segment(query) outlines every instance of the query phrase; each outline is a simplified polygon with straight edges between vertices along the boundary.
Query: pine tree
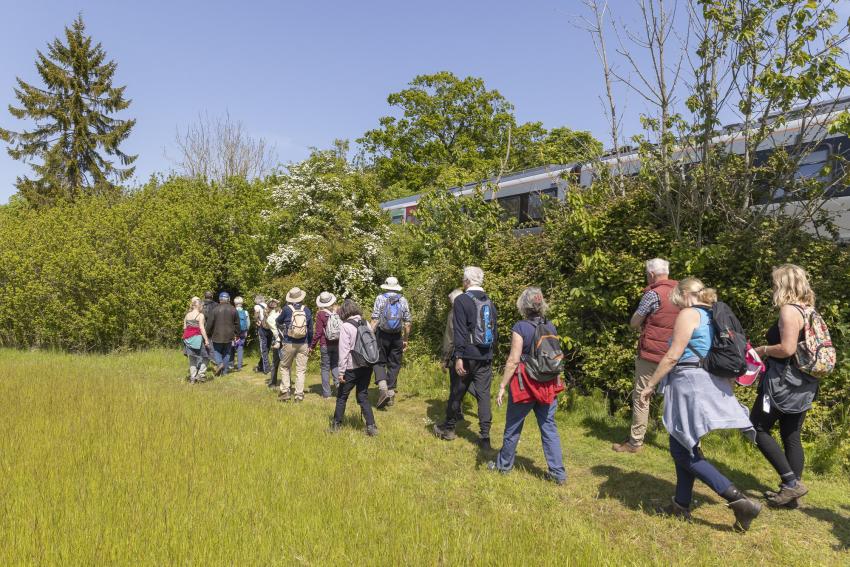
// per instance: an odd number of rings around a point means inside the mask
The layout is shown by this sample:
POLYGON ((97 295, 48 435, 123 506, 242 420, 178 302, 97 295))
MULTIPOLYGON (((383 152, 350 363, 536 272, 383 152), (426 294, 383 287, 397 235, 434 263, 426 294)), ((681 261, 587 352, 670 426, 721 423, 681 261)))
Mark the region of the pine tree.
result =
POLYGON ((0 138, 9 144, 7 151, 12 158, 28 163, 34 171, 34 178, 18 177, 16 185, 19 191, 28 201, 37 206, 53 204, 62 199, 71 200, 80 193, 103 194, 117 191, 117 185, 131 176, 135 168, 130 166, 138 156, 124 154, 118 147, 127 138, 135 124, 135 120, 120 120, 110 116, 127 108, 132 100, 123 98, 125 87, 114 87, 112 83, 117 64, 106 59, 106 53, 100 43, 94 44, 91 36, 86 35, 82 17, 78 16, 70 28, 65 27, 65 43, 57 38, 47 45, 47 53, 37 52, 36 68, 45 86, 38 88, 18 78, 15 94, 20 106, 9 105, 10 114, 21 120, 31 119, 35 124, 34 130, 17 132, 0 128, 0 138), (118 167, 102 154, 117 157, 118 167))

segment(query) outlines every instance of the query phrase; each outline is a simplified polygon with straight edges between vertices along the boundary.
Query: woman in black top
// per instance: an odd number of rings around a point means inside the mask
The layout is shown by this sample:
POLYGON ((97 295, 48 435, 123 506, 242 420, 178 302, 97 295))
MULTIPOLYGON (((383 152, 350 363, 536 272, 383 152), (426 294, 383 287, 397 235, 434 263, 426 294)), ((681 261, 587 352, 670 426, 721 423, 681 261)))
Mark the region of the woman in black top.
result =
POLYGON ((801 481, 804 465, 804 455, 801 439, 801 431, 807 410, 811 407, 812 386, 816 392, 816 381, 794 367, 793 357, 804 334, 804 313, 814 308, 815 296, 808 282, 806 272, 798 266, 789 264, 775 269, 772 274, 774 291, 773 296, 774 305, 780 309, 779 319, 766 334, 767 345, 758 347, 756 351, 766 361, 767 369, 758 386, 758 394, 750 416, 757 433, 756 440, 758 447, 780 476, 780 491, 764 493, 768 500, 779 506, 797 507, 798 500, 809 491, 801 481), (786 398, 793 397, 800 402, 790 405, 786 399, 780 399, 772 384, 781 384, 786 398), (783 448, 779 445, 771 434, 771 430, 778 422, 783 448), (788 372, 800 386, 791 386, 792 382, 783 378, 788 372))

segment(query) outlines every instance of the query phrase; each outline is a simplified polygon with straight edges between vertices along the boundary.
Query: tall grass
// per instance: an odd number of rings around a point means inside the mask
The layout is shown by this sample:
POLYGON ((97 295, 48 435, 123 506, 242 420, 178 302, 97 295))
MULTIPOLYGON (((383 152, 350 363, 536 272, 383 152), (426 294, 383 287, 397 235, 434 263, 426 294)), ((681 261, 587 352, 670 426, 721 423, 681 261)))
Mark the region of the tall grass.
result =
MULTIPOLYGON (((446 380, 436 367, 418 363, 404 371, 399 403, 389 412, 377 412, 380 437, 366 438, 353 402, 343 431, 333 436, 325 432, 333 405, 312 394, 303 405, 278 404, 256 376, 245 371, 196 387, 181 382, 183 358, 163 351, 117 356, 78 356, 0 351, 0 542, 0 564, 383 565, 531 564, 550 565, 715 564, 721 556, 725 561, 838 564, 848 560, 843 548, 850 544, 850 502, 847 479, 814 477, 808 512, 766 511, 752 532, 741 536, 728 530, 732 516, 722 503, 701 488, 696 524, 689 525, 647 514, 646 509, 669 498, 674 474, 660 434, 640 457, 612 454, 609 438, 625 432, 623 422, 608 422, 592 399, 585 409, 564 416, 561 425, 570 481, 560 489, 541 480, 543 462, 537 430, 530 420, 521 442, 518 471, 506 476, 489 473, 466 428, 455 443, 441 442, 428 433, 428 423, 441 413, 446 380)), ((719 459, 745 488, 756 488, 773 479, 760 457, 748 449, 727 451, 718 441, 719 459)), ((504 422, 504 409, 496 411, 495 444, 504 422)))

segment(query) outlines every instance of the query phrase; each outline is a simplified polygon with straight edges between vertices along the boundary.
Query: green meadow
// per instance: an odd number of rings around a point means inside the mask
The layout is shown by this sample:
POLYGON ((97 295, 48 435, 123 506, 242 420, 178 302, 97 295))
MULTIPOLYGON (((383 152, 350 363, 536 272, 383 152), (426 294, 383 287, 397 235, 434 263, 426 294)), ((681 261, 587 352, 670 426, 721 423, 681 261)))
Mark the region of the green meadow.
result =
MULTIPOLYGON (((310 394, 302 405, 282 404, 262 384, 262 377, 247 370, 196 387, 184 383, 185 359, 172 350, 100 356, 82 356, 0 350, 0 565, 655 565, 833 565, 850 564, 850 483, 846 477, 807 476, 811 492, 800 511, 765 509, 748 534, 732 532, 732 514, 720 500, 700 485, 692 525, 658 516, 652 510, 668 501, 676 481, 663 434, 656 430, 642 455, 623 455, 610 452, 610 443, 625 436, 626 423, 606 416, 602 400, 578 398, 559 418, 570 480, 560 488, 541 479, 545 467, 535 421, 528 420, 519 451, 518 468, 508 476, 488 472, 485 464, 493 455, 480 454, 473 442, 477 425, 471 405, 456 442, 438 441, 429 426, 443 414, 447 378, 431 365, 414 364, 402 371, 400 401, 388 412, 376 412, 380 436, 366 438, 356 404, 351 398, 344 430, 333 436, 326 431, 333 404, 318 397, 316 372, 309 375, 310 394)), ((704 450, 741 488, 754 495, 774 485, 774 476, 760 454, 733 435, 711 434, 704 450)), ((499 447, 505 410, 496 408, 493 443, 499 447)))

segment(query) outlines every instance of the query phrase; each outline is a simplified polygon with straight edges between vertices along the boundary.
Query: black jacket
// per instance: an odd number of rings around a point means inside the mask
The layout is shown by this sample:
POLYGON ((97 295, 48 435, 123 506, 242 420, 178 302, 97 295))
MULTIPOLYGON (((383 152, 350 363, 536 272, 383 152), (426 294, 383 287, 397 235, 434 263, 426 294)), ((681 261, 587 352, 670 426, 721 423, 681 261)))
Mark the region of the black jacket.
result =
POLYGON ((494 339, 491 347, 480 347, 472 344, 471 335, 476 325, 477 311, 475 303, 469 294, 473 295, 478 299, 489 298, 485 292, 477 290, 472 290, 460 295, 455 299, 453 307, 454 343, 454 357, 471 360, 482 360, 489 361, 493 359, 493 353, 498 340, 498 317, 495 304, 492 311, 494 339))
POLYGON ((228 303, 217 305, 208 318, 205 325, 208 336, 211 342, 218 343, 229 343, 239 334, 240 330, 239 319, 237 311, 235 307, 228 303))

